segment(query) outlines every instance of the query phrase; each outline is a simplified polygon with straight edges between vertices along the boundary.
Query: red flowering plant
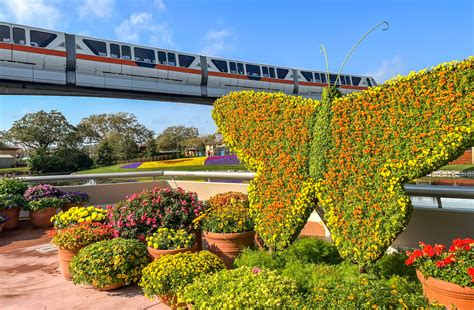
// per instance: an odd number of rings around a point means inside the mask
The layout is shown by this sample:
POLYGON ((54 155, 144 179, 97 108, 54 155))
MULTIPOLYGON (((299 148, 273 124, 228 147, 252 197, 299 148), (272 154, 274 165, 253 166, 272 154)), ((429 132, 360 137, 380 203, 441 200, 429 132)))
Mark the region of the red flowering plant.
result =
POLYGON ((113 235, 113 229, 107 224, 92 222, 82 222, 63 229, 49 231, 48 235, 52 238, 51 243, 55 244, 59 248, 63 250, 76 251, 93 243, 104 240, 111 239, 113 235))
POLYGON ((198 198, 196 193, 192 192, 187 192, 180 188, 174 189, 167 188, 163 189, 159 188, 155 188, 150 190, 145 190, 140 193, 135 193, 129 196, 123 201, 108 207, 109 215, 109 222, 115 230, 115 236, 125 238, 137 238, 143 240, 161 227, 178 230, 183 228, 189 232, 193 230, 193 220, 199 216, 204 209, 203 203, 198 198))
POLYGON ((448 250, 445 245, 440 244, 430 245, 423 242, 419 243, 421 249, 417 249, 412 252, 407 251, 408 258, 405 265, 413 265, 422 272, 425 277, 432 277, 462 286, 474 287, 474 239, 468 238, 462 239, 458 238, 453 240, 448 250))

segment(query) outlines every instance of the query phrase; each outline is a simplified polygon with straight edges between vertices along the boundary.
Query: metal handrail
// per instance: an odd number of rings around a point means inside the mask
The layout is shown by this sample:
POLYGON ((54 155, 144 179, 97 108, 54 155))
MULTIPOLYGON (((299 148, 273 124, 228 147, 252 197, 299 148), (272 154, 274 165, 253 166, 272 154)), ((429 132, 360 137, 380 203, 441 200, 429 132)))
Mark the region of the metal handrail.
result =
MULTIPOLYGON (((81 174, 60 175, 50 176, 33 176, 19 177, 25 181, 32 182, 82 180, 112 179, 145 177, 199 177, 211 179, 216 179, 251 180, 255 177, 255 173, 251 172, 233 172, 211 171, 165 171, 160 171, 133 172, 113 173, 81 174)), ((474 199, 474 187, 462 186, 428 185, 406 184, 404 186, 408 195, 412 196, 435 197, 474 199)))

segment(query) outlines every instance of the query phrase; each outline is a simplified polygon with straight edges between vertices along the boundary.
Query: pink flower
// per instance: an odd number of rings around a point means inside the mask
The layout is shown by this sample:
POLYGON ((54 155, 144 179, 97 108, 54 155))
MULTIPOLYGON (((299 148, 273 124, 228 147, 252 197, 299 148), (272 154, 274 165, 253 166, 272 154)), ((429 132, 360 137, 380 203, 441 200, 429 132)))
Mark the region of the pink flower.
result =
POLYGON ((261 272, 261 269, 257 267, 253 267, 252 272, 252 273, 257 274, 261 272))

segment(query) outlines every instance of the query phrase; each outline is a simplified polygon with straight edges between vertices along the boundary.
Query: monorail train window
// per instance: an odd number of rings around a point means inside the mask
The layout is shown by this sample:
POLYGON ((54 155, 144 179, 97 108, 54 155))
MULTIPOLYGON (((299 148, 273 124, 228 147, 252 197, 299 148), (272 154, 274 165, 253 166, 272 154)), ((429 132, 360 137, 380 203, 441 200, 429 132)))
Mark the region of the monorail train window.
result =
POLYGON ((312 82, 314 81, 313 74, 314 73, 310 72, 301 71, 301 72, 303 76, 308 82, 312 82))
POLYGON ((353 85, 358 86, 361 80, 361 78, 359 77, 352 76, 352 79, 353 85))
POLYGON ((262 66, 262 76, 265 77, 269 77, 269 72, 268 67, 262 66))
POLYGON ((229 62, 229 67, 230 73, 235 74, 237 74, 237 66, 235 62, 229 62))
POLYGON ((122 45, 121 47, 122 55, 122 59, 126 60, 130 60, 132 59, 131 54, 131 50, 130 46, 126 46, 122 45))
POLYGON ((167 63, 166 53, 162 51, 158 51, 158 60, 159 64, 161 64, 166 65, 167 63))
POLYGON ((179 66, 182 67, 189 67, 195 59, 195 57, 194 56, 190 56, 186 55, 178 54, 179 66))
POLYGON ((369 78, 366 79, 369 87, 372 87, 372 84, 369 78))
POLYGON ((95 55, 102 56, 107 56, 107 52, 106 43, 104 42, 97 41, 93 40, 83 39, 83 41, 95 55))
POLYGON ((321 80, 320 73, 315 72, 314 74, 315 80, 315 82, 321 82, 321 80))
MULTIPOLYGON (((333 74, 329 74, 330 82, 330 84, 335 84, 336 79, 337 75, 333 74)), ((338 78, 337 86, 338 85, 340 85, 340 82, 338 78)))
POLYGON ((39 31, 31 30, 30 33, 30 46, 41 47, 43 48, 49 45, 57 36, 56 34, 39 31))
POLYGON ((25 30, 21 28, 13 27, 13 43, 23 45, 27 44, 26 43, 26 37, 25 30))
POLYGON ((327 83, 326 79, 327 77, 327 75, 323 73, 322 75, 321 73, 321 79, 322 83, 327 83))
POLYGON ((120 48, 118 44, 110 44, 110 56, 113 58, 120 58, 120 48))
POLYGON ((168 64, 171 66, 176 66, 176 55, 173 53, 168 53, 168 64))
POLYGON ((260 76, 260 67, 255 65, 247 64, 246 63, 246 67, 247 75, 252 76, 260 76))
POLYGON ((345 85, 346 84, 345 81, 345 76, 340 76, 339 79, 339 84, 341 85, 345 85))
POLYGON ((285 79, 289 71, 290 70, 286 69, 277 68, 277 75, 279 79, 285 79))
POLYGON ((4 42, 9 43, 11 41, 10 36, 10 27, 6 26, 0 25, 0 42, 4 42))
POLYGON ((220 60, 212 59, 213 64, 215 65, 220 72, 228 72, 227 62, 225 61, 220 60))
POLYGON ((351 85, 351 81, 350 76, 345 76, 346 80, 346 85, 351 85))
POLYGON ((244 75, 245 74, 244 67, 242 63, 237 63, 237 68, 238 74, 244 75))
POLYGON ((275 68, 271 67, 269 68, 270 78, 275 78, 276 74, 275 76, 275 68))
POLYGON ((146 49, 136 47, 134 48, 135 60, 138 61, 148 63, 155 63, 155 54, 154 50, 146 49))

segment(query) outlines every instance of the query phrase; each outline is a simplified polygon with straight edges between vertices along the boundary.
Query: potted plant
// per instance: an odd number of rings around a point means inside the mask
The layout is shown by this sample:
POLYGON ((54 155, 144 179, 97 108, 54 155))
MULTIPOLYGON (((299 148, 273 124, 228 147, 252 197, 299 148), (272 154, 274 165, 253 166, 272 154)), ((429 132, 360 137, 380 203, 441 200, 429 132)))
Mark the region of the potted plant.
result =
POLYGON ((208 244, 209 251, 221 257, 224 261, 227 267, 231 268, 234 260, 245 247, 250 247, 254 245, 255 233, 253 229, 254 225, 249 213, 249 204, 247 195, 235 192, 227 192, 211 197, 208 202, 208 208, 203 215, 195 221, 202 229, 208 244))
POLYGON ((64 202, 63 210, 66 211, 73 207, 80 207, 84 206, 85 203, 89 201, 90 196, 86 193, 78 191, 76 192, 67 191, 69 192, 63 192, 59 198, 63 200, 64 202))
POLYGON ((80 249, 96 242, 112 238, 113 234, 112 230, 107 225, 100 223, 84 222, 82 223, 73 225, 67 228, 56 230, 52 230, 49 234, 52 238, 51 242, 58 247, 58 253, 60 269, 66 280, 72 280, 72 277, 69 268, 71 261, 80 249))
POLYGON ((18 221, 20 210, 26 206, 26 202, 23 195, 28 186, 25 182, 19 179, 13 178, 4 178, 0 180, 0 213, 4 214, 9 217, 9 221, 5 225, 3 228, 6 230, 15 229, 18 225, 18 221))
POLYGON ((300 309, 304 308, 303 297, 295 280, 284 277, 280 275, 275 271, 246 266, 231 270, 223 270, 213 274, 204 275, 195 280, 192 284, 188 285, 178 292, 178 300, 191 305, 197 309, 300 309))
POLYGON ((24 198, 28 201, 27 208, 30 213, 30 221, 33 227, 38 228, 50 227, 52 224, 50 220, 52 216, 56 214, 57 209, 63 207, 63 201, 59 197, 63 194, 60 190, 53 186, 48 184, 41 184, 34 186, 27 189, 24 194, 24 198))
MULTIPOLYGON (((173 229, 184 229, 189 232, 194 232, 193 220, 200 215, 204 207, 202 202, 197 198, 197 194, 192 192, 187 192, 179 188, 175 189, 165 188, 156 188, 148 190, 128 196, 126 200, 108 207, 109 215, 109 221, 120 237, 127 238, 136 238, 143 240, 159 228, 162 227, 173 229)), ((199 235, 196 238, 199 243, 199 235)))
POLYGON ((207 251, 193 253, 187 252, 174 255, 166 255, 154 261, 143 269, 143 273, 142 278, 139 284, 143 289, 145 296, 151 299, 158 297, 164 303, 175 309, 186 305, 178 303, 176 294, 186 286, 192 283, 194 279, 205 274, 216 272, 225 268, 223 261, 215 255, 207 251))
POLYGON ((474 239, 468 238, 463 239, 456 239, 452 241, 452 244, 447 251, 445 246, 441 244, 431 245, 420 242, 420 248, 411 252, 407 251, 408 258, 405 263, 408 265, 414 265, 417 269, 417 275, 423 287, 423 292, 426 298, 431 302, 436 301, 448 307, 454 306, 459 309, 474 309, 474 239))
POLYGON ((5 215, 0 213, 0 232, 2 232, 6 222, 9 220, 8 216, 5 215))
POLYGON ((94 206, 90 206, 86 207, 81 206, 79 207, 73 207, 66 211, 62 211, 52 217, 51 221, 56 229, 60 229, 68 227, 79 223, 88 222, 96 222, 103 223, 107 221, 107 211, 103 209, 94 206))
POLYGON ((116 239, 100 241, 87 246, 81 249, 73 259, 70 266, 70 270, 72 274, 72 279, 74 284, 82 284, 91 285, 100 290, 113 290, 140 280, 143 268, 149 264, 149 258, 145 244, 139 240, 116 238, 116 239))
POLYGON ((196 249, 195 235, 191 233, 186 232, 186 230, 182 229, 177 230, 165 228, 160 228, 152 235, 146 238, 148 251, 155 260, 159 258, 164 255, 195 251, 196 249))

